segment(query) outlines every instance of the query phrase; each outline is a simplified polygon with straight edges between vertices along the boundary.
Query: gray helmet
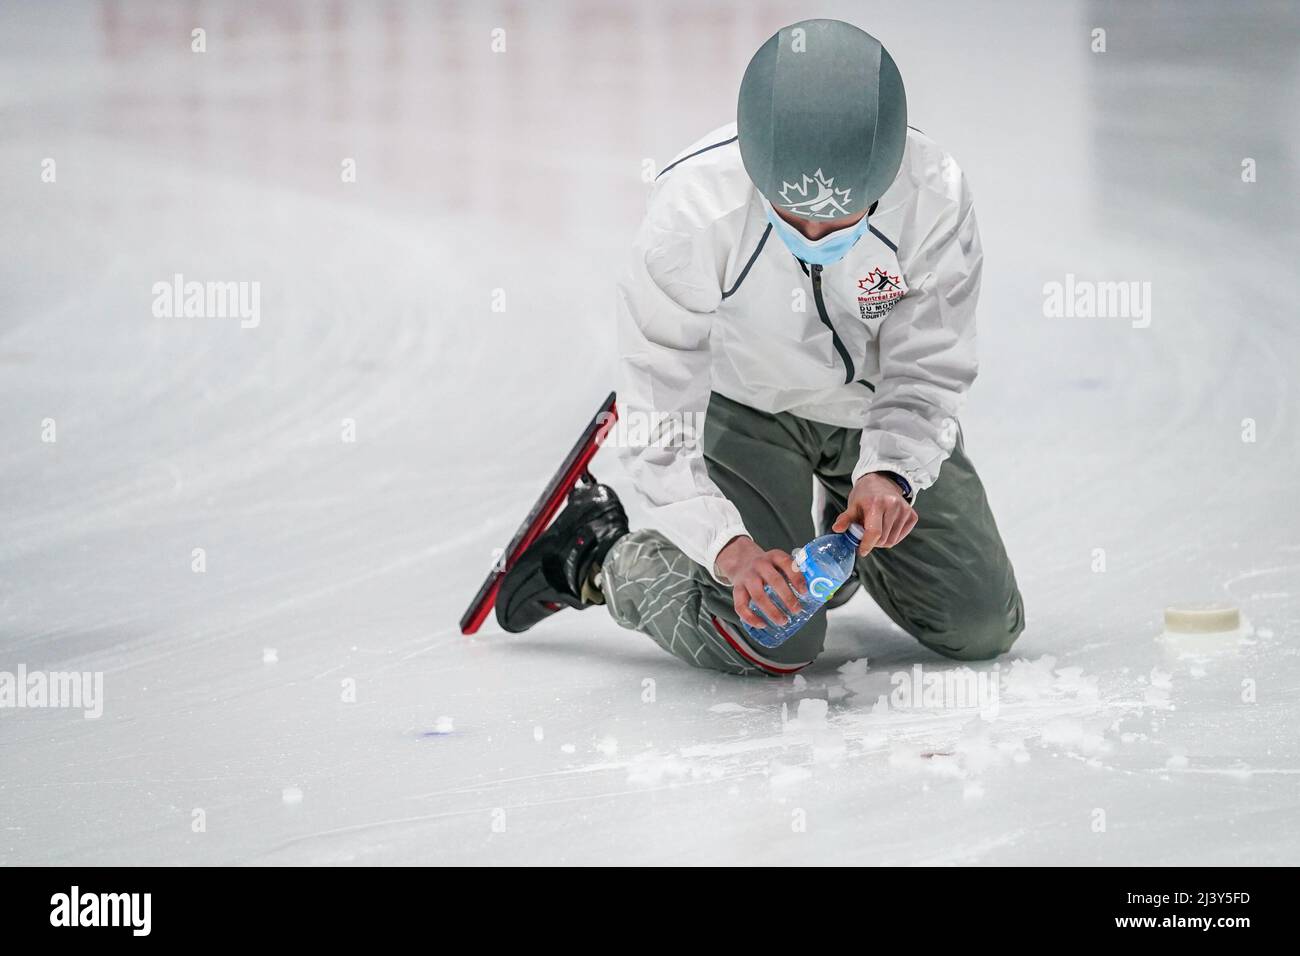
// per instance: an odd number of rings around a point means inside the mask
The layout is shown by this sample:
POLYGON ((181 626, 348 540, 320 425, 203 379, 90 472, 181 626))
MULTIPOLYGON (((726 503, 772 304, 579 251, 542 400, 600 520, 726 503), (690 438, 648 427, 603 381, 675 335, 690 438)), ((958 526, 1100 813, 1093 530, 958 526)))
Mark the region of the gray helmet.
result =
POLYGON ((877 39, 846 22, 814 18, 784 27, 761 46, 747 66, 740 88, 737 116, 739 147, 745 168, 757 188, 772 204, 803 218, 835 219, 863 212, 889 188, 901 165, 907 129, 906 100, 901 76, 892 58, 877 39))

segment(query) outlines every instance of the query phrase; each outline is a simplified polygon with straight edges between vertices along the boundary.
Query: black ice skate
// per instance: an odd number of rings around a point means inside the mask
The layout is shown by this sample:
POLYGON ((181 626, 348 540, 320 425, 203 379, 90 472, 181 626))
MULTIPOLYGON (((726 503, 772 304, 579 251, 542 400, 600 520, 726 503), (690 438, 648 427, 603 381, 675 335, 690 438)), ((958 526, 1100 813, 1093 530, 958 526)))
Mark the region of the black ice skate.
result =
POLYGON ((612 545, 629 531, 626 514, 615 492, 607 486, 598 483, 588 475, 569 495, 566 506, 553 523, 518 559, 502 579, 495 606, 497 620, 505 631, 522 632, 565 607, 580 609, 605 601, 595 582, 596 573, 612 545))
POLYGON ((605 438, 617 421, 616 396, 612 391, 603 401, 541 493, 507 545, 499 551, 492 567, 460 621, 461 630, 465 635, 475 634, 494 606, 504 577, 541 536, 565 503, 573 489, 581 482, 591 483, 589 466, 605 438))

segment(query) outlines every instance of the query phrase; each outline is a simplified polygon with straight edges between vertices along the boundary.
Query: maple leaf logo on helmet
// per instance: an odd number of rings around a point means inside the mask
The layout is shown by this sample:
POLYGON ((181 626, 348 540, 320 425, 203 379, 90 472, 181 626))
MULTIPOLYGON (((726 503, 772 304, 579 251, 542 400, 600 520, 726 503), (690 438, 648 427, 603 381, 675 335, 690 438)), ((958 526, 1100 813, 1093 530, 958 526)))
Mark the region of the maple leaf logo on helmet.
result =
POLYGON ((811 177, 805 172, 796 184, 783 180, 780 195, 782 204, 787 211, 802 217, 829 219, 840 218, 850 214, 848 207, 851 203, 851 188, 839 189, 834 188, 834 178, 827 178, 819 167, 811 177))

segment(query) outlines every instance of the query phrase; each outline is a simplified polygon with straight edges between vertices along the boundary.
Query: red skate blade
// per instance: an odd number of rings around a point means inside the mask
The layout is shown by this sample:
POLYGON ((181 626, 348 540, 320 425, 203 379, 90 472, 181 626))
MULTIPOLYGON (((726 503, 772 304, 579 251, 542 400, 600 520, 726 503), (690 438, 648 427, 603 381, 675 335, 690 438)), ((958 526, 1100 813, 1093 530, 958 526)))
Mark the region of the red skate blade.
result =
POLYGON ((616 393, 611 392, 588 424, 556 473, 534 505, 505 550, 502 561, 490 573, 460 621, 461 634, 474 635, 494 607, 502 577, 514 564, 519 556, 544 532, 564 503, 569 493, 584 473, 617 419, 616 393))

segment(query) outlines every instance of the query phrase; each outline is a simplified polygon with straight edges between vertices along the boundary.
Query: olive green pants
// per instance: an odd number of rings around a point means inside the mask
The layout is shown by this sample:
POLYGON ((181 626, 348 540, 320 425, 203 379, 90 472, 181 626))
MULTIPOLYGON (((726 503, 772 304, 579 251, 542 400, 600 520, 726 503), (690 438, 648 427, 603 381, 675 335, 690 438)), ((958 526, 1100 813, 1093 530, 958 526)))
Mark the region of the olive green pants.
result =
MULTIPOLYGON (((877 549, 857 562, 861 585, 894 622, 926 647, 947 657, 963 660, 989 659, 1007 651, 1024 628, 1022 598, 979 478, 966 454, 961 434, 936 483, 917 496, 918 523, 908 537, 892 549, 877 549)), ((787 413, 768 415, 714 393, 706 417, 702 446, 710 477, 739 510, 750 534, 762 548, 790 551, 821 534, 812 517, 814 479, 824 487, 827 503, 838 512, 844 508, 859 453, 859 431, 810 421, 787 413)), ((768 649, 749 642, 735 612, 731 592, 656 531, 640 529, 623 537, 605 559, 603 588, 611 615, 623 626, 646 633, 662 647, 691 664, 731 673, 787 674, 806 666, 822 652, 828 614, 818 613, 781 647, 768 649)))

